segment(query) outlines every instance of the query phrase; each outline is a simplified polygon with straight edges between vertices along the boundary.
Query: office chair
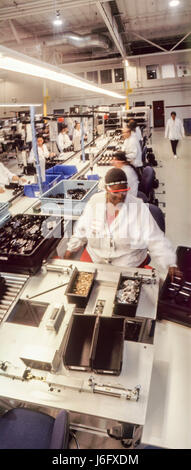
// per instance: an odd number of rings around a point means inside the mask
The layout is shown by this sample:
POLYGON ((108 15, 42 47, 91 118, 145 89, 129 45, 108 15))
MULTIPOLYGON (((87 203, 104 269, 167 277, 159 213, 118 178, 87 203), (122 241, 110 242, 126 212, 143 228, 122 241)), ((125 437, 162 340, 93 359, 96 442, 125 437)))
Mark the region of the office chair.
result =
POLYGON ((153 184, 155 176, 155 173, 152 167, 148 166, 143 169, 142 177, 139 186, 139 190, 145 194, 151 202, 151 198, 153 198, 153 184))
POLYGON ((149 202, 147 197, 143 192, 139 191, 138 190, 137 197, 141 199, 142 199, 144 203, 148 203, 149 202))
POLYGON ((147 151, 147 147, 145 146, 144 145, 142 152, 142 158, 143 166, 145 166, 146 162, 147 151))
POLYGON ((69 431, 69 416, 67 411, 63 410, 57 415, 56 419, 44 413, 25 408, 15 408, 8 411, 0 417, 0 449, 68 449, 69 431))
POLYGON ((153 217, 157 223, 160 229, 165 233, 165 218, 163 213, 160 208, 152 204, 149 204, 149 209, 153 217))

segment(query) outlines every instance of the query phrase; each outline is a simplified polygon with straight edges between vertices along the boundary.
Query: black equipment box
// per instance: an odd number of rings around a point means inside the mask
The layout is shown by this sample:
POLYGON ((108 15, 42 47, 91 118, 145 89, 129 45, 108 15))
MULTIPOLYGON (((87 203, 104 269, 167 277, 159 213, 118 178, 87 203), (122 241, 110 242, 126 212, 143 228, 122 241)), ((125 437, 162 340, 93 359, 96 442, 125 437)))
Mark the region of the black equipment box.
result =
POLYGON ((0 271, 5 272, 10 272, 26 274, 34 274, 40 269, 43 259, 47 258, 51 251, 55 249, 60 240, 63 235, 63 218, 52 216, 43 216, 19 214, 11 218, 4 226, 0 228, 0 271))
POLYGON ((136 279, 132 277, 128 277, 121 274, 120 277, 117 289, 117 293, 115 298, 114 307, 114 314, 118 315, 123 316, 135 317, 138 304, 140 296, 142 282, 141 279, 136 279))
POLYGON ((191 247, 187 247, 179 246, 177 249, 177 258, 178 266, 180 270, 183 274, 183 278, 175 276, 172 283, 168 274, 163 285, 159 299, 158 308, 158 319, 165 319, 185 325, 191 327, 191 247))
POLYGON ((123 349, 125 330, 125 321, 123 318, 103 317, 88 315, 73 314, 70 321, 63 356, 63 362, 66 368, 74 370, 91 371, 101 374, 119 375, 122 367, 123 349))
POLYGON ((80 308, 85 308, 89 299, 90 295, 93 285, 96 274, 97 271, 91 272, 82 272, 75 268, 72 275, 67 287, 65 294, 67 297, 68 303, 72 303, 77 305, 80 308), (80 286, 81 283, 81 288, 80 286))

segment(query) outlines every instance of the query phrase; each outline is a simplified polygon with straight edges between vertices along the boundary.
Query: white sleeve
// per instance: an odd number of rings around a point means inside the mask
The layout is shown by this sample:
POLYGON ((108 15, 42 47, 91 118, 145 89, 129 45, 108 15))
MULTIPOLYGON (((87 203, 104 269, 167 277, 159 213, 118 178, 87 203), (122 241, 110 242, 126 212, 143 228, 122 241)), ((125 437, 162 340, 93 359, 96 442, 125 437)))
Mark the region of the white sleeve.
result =
POLYGON ((28 163, 33 163, 34 161, 34 153, 33 149, 31 149, 28 159, 28 163))
POLYGON ((137 147, 136 143, 132 143, 127 147, 129 148, 125 150, 126 152, 126 154, 131 161, 135 160, 137 156, 137 147))
POLYGON ((72 252, 77 252, 87 241, 87 236, 88 228, 90 227, 91 215, 92 211, 90 202, 88 202, 83 213, 79 219, 74 230, 74 233, 70 239, 67 246, 67 250, 71 251, 72 252))
POLYGON ((10 171, 9 170, 5 165, 3 169, 4 172, 7 176, 10 182, 11 181, 12 181, 13 176, 17 176, 15 174, 10 171))
POLYGON ((63 150, 63 138, 62 134, 59 133, 57 141, 58 147, 61 153, 63 150))
POLYGON ((169 121, 168 119, 165 131, 165 138, 168 138, 169 132, 169 121))
POLYGON ((164 234, 160 229, 158 225, 147 207, 144 203, 143 208, 144 206, 145 215, 144 220, 149 221, 149 228, 143 222, 143 227, 144 239, 148 238, 148 242, 147 246, 151 255, 151 259, 155 259, 158 266, 163 269, 167 269, 171 266, 176 266, 176 262, 177 262, 175 250, 173 248, 170 241, 166 238, 164 234), (149 217, 148 215, 147 211, 149 211, 149 217))
POLYGON ((49 156, 49 152, 47 147, 46 144, 43 144, 43 150, 45 158, 48 158, 49 156))
POLYGON ((185 131, 184 126, 182 121, 180 121, 181 131, 182 137, 185 137, 185 131))

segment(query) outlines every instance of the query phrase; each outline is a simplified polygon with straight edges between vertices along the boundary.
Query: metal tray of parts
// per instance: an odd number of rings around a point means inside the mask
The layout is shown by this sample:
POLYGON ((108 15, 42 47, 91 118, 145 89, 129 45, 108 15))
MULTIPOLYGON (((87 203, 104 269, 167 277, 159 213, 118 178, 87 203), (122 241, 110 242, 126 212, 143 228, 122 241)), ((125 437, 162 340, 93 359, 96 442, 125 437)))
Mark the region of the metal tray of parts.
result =
MULTIPOLYGON (((97 270, 91 271, 90 272, 86 271, 87 272, 80 271, 79 272, 77 268, 75 268, 72 275, 64 295, 68 296, 67 297, 68 303, 72 303, 77 305, 78 307, 82 308, 86 307, 88 301, 90 296, 97 270), (74 292, 74 287, 76 282, 80 274, 85 275, 90 275, 91 279, 90 278, 89 286, 87 286, 87 284, 84 280, 84 288, 86 291, 84 295, 82 294, 84 293, 80 294, 74 292)), ((82 288, 83 290, 83 285, 82 288)))
POLYGON ((177 249, 177 261, 179 268, 183 274, 183 278, 177 277, 175 275, 173 283, 168 274, 162 288, 159 299, 158 308, 158 319, 165 319, 185 325, 191 327, 191 247, 187 247, 179 246, 177 249))
POLYGON ((119 375, 122 367, 123 349, 125 329, 125 321, 123 318, 103 317, 99 317, 92 315, 73 314, 70 321, 63 353, 63 362, 65 367, 72 370, 91 371, 101 374, 119 375))
POLYGON ((98 181, 84 180, 86 181, 80 180, 64 180, 66 181, 61 181, 52 188, 45 193, 43 195, 41 199, 42 205, 46 205, 47 209, 50 203, 53 213, 61 213, 68 214, 81 215, 84 209, 87 202, 90 198, 98 189, 98 181), (85 195, 79 200, 67 197, 67 191, 70 190, 76 190, 74 189, 84 190, 86 191, 85 195), (59 194, 63 194, 64 197, 57 198, 56 195, 59 194))
POLYGON ((43 259, 46 259, 50 253, 57 245, 63 235, 63 218, 52 216, 50 217, 38 215, 19 214, 13 217, 0 228, 0 271, 7 272, 34 274, 40 269, 43 259), (33 247, 31 243, 31 251, 26 252, 24 253, 22 249, 26 244, 33 241, 33 247), (34 242, 35 234, 33 234, 34 228, 39 223, 40 230, 38 234, 36 232, 36 243, 34 242))
POLYGON ((123 316, 127 317, 125 316, 135 317, 138 304, 140 296, 141 288, 142 284, 142 280, 140 279, 127 276, 121 274, 120 277, 117 289, 117 293, 115 299, 114 305, 114 309, 113 313, 117 315, 123 316), (125 281, 130 281, 137 282, 138 284, 138 295, 136 296, 136 300, 131 302, 126 302, 119 299, 119 294, 120 288, 125 281))

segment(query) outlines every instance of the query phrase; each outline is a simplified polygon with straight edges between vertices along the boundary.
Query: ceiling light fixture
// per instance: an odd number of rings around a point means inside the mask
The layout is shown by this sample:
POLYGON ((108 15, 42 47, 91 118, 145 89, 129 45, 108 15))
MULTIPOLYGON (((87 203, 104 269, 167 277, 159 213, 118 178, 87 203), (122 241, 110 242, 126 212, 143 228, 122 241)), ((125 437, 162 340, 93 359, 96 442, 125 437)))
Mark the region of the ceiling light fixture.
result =
POLYGON ((62 25, 63 22, 61 18, 60 17, 60 13, 58 10, 56 13, 56 18, 53 22, 53 23, 55 26, 59 26, 62 25))
POLYGON ((20 53, 14 50, 9 49, 3 46, 0 46, 0 69, 16 72, 35 77, 46 79, 70 86, 82 89, 88 91, 106 95, 112 97, 120 99, 124 99, 124 95, 99 87, 84 79, 78 78, 73 74, 65 71, 61 68, 52 65, 47 63, 44 63, 38 60, 20 53))
POLYGON ((180 3, 180 1, 178 0, 171 0, 169 4, 171 8, 172 7, 175 7, 179 5, 180 3))
POLYGON ((38 107, 42 106, 42 104, 35 104, 31 103, 27 104, 23 103, 24 104, 20 103, 11 103, 13 104, 9 103, 11 104, 4 103, 0 103, 0 107, 27 107, 27 108, 31 106, 38 107))

